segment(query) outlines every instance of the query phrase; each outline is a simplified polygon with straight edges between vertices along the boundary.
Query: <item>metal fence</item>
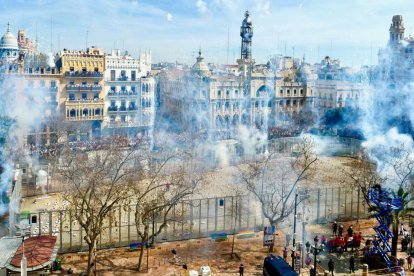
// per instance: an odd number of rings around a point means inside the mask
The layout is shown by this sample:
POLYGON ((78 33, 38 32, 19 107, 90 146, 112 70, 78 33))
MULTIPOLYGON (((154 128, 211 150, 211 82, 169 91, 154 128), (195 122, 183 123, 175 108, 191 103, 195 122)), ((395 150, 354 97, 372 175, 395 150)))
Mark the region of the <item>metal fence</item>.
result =
MULTIPOLYGON (((180 202, 172 211, 169 217, 170 221, 167 227, 154 239, 157 243, 169 241, 204 238, 214 233, 223 232, 229 234, 238 233, 244 230, 261 231, 262 227, 268 224, 262 215, 260 205, 253 197, 245 195, 238 197, 234 196, 211 198, 197 199, 180 202)), ((298 206, 299 220, 305 219, 309 223, 325 223, 343 218, 359 219, 367 216, 367 209, 364 203, 362 194, 356 189, 334 188, 325 188, 323 189, 310 189, 306 190, 308 198, 298 206)), ((68 211, 46 211, 29 214, 29 218, 32 235, 48 234, 57 236, 57 242, 61 252, 81 251, 86 249, 86 244, 83 238, 83 230, 68 211)), ((120 247, 127 246, 131 243, 138 242, 137 227, 134 220, 135 206, 119 206, 106 220, 104 224, 105 228, 98 242, 98 248, 120 247)), ((293 218, 293 213, 290 218, 277 227, 281 228, 288 228, 292 226, 293 218)), ((154 216, 154 229, 158 228, 162 221, 154 216)))

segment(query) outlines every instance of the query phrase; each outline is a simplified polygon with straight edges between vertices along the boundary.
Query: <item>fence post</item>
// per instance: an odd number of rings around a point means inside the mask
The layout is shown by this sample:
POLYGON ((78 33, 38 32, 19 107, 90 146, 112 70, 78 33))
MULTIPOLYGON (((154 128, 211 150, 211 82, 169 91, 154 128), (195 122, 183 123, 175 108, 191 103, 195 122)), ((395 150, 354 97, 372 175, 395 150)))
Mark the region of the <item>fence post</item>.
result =
POLYGON ((119 246, 121 246, 121 241, 122 237, 121 233, 122 229, 121 227, 122 219, 121 217, 122 213, 122 208, 123 207, 119 206, 118 219, 119 219, 118 224, 119 228, 118 226, 118 232, 119 236, 118 237, 119 241, 118 242, 119 246))
POLYGON ((218 199, 216 196, 215 201, 215 213, 214 224, 214 228, 215 230, 213 231, 217 232, 217 227, 218 211, 218 199))
POLYGON ((207 235, 209 234, 209 210, 210 206, 209 201, 211 199, 207 198, 207 216, 206 221, 207 235))
POLYGON ((130 227, 130 221, 131 209, 129 205, 128 208, 128 216, 127 220, 128 226, 127 233, 128 231, 128 244, 132 243, 131 242, 130 227))
POLYGON ((63 216, 62 212, 64 211, 60 211, 59 213, 60 227, 60 233, 59 237, 60 243, 60 250, 64 249, 63 248, 63 236, 62 238, 63 232, 63 216))
POLYGON ((317 223, 320 223, 320 188, 318 188, 317 195, 317 223))
POLYGON ((198 214, 199 224, 199 235, 198 235, 200 239, 201 233, 201 208, 202 202, 200 198, 199 205, 199 210, 198 214))

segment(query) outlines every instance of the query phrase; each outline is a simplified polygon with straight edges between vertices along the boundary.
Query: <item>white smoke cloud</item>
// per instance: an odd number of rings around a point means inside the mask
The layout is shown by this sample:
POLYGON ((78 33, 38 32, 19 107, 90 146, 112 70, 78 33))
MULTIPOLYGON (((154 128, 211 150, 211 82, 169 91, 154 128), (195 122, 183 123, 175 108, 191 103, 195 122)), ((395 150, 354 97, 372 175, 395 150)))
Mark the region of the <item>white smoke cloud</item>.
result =
POLYGON ((204 14, 208 11, 207 4, 205 1, 201 0, 197 0, 196 4, 198 11, 202 14, 204 14))
POLYGON ((166 16, 166 20, 170 22, 173 21, 173 17, 171 13, 167 13, 166 16))

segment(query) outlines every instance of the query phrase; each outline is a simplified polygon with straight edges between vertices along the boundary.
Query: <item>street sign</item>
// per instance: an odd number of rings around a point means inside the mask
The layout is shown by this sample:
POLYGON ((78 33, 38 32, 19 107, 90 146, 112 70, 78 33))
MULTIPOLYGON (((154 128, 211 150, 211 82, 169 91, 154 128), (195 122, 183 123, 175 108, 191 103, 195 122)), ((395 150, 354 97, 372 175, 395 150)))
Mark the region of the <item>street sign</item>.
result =
POLYGON ((273 243, 273 239, 275 234, 275 226, 265 226, 264 229, 263 242, 263 246, 269 246, 273 243))

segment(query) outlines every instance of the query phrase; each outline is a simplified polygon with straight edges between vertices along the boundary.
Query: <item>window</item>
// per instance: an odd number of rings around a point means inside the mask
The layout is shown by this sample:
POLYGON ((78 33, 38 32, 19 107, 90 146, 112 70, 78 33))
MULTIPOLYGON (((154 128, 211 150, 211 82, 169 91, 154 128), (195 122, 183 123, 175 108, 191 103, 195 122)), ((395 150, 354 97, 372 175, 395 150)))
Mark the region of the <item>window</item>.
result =
POLYGON ((202 92, 202 97, 205 98, 206 98, 206 91, 204 89, 202 92))
POLYGON ((75 94, 73 93, 69 93, 69 100, 73 101, 74 99, 75 101, 75 94))
POLYGON ((86 86, 87 85, 87 81, 85 80, 82 81, 82 86, 86 86))
POLYGON ((134 94, 136 91, 136 87, 135 86, 131 86, 131 90, 134 94))
POLYGON ((231 102, 227 101, 225 103, 225 109, 228 110, 230 109, 230 103, 231 102))
POLYGON ((262 101, 261 103, 261 107, 265 107, 265 101, 262 101))
POLYGON ((87 68, 86 67, 82 67, 82 72, 85 73, 87 72, 87 68))
POLYGON ((111 81, 115 81, 115 70, 111 70, 110 73, 110 79, 111 81))
POLYGON ((217 93, 217 97, 221 97, 221 90, 218 90, 217 93))
POLYGON ((290 106, 290 100, 287 100, 286 103, 287 106, 290 106))
POLYGON ((87 93, 82 93, 82 99, 85 100, 87 99, 87 93))
POLYGON ((121 122, 125 123, 126 121, 126 115, 121 115, 121 122))
POLYGON ((255 105, 256 108, 259 107, 259 102, 257 101, 256 100, 255 105))
POLYGON ((111 86, 110 89, 112 91, 116 91, 116 87, 115 86, 111 86))
POLYGON ((221 102, 217 102, 216 105, 216 109, 221 109, 221 102))
POLYGON ((235 97, 238 97, 239 92, 240 91, 236 90, 233 92, 235 93, 235 97))
POLYGON ((295 88, 294 90, 294 95, 298 94, 297 93, 297 90, 295 88))
POLYGON ((95 110, 95 115, 98 115, 98 117, 101 113, 99 108, 95 110))
POLYGON ((121 105, 120 109, 121 111, 125 111, 126 109, 126 101, 124 100, 121 101, 121 105))
POLYGON ((94 99, 99 99, 99 93, 94 93, 94 99))
POLYGON ((121 86, 121 91, 124 92, 126 91, 126 87, 125 86, 121 86))
POLYGON ((95 71, 96 73, 100 71, 99 70, 98 67, 95 67, 94 69, 94 73, 95 71))
POLYGON ((290 95, 290 89, 287 89, 287 95, 290 95))
POLYGON ((300 93, 302 96, 304 92, 303 89, 300 89, 300 93))
POLYGON ((136 71, 131 71, 131 79, 132 81, 136 81, 136 71))
POLYGON ((52 87, 56 87, 56 81, 52 80, 50 86, 52 87))
POLYGON ((115 107, 116 105, 116 104, 115 100, 112 100, 111 103, 111 107, 115 107))
POLYGON ((70 67, 70 72, 74 72, 74 67, 70 67))
POLYGON ((97 80, 95 80, 94 83, 94 85, 99 85, 99 81, 97 80))
POLYGON ((283 89, 280 89, 280 95, 283 96, 283 89))
POLYGON ((230 90, 226 90, 226 97, 229 98, 230 96, 230 90))
POLYGON ((70 85, 74 85, 74 80, 70 80, 69 83, 70 85))

